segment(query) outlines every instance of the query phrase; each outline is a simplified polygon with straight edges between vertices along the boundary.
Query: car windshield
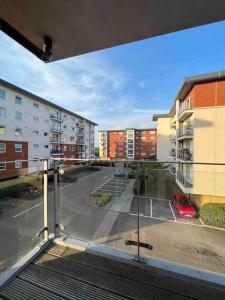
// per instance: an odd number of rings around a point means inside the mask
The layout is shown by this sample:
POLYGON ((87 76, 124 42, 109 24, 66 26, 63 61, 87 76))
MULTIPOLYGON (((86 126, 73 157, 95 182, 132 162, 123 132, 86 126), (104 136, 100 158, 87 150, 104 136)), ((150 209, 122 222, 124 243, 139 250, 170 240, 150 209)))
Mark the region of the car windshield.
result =
POLYGON ((187 206, 191 206, 190 202, 186 199, 178 199, 177 202, 178 204, 187 206))

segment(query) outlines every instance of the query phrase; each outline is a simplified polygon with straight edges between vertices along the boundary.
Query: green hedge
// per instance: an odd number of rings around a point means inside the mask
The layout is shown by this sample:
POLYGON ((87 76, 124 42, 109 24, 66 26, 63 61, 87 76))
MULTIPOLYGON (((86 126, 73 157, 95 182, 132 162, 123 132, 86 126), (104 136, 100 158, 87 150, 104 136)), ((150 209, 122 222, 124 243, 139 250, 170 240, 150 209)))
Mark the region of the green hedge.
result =
POLYGON ((109 201, 110 200, 112 195, 111 193, 98 192, 94 192, 89 195, 94 199, 96 204, 98 207, 102 207, 106 205, 109 201))
POLYGON ((225 229, 225 204, 221 203, 207 203, 203 205, 200 210, 200 216, 204 223, 207 225, 213 226, 225 229))

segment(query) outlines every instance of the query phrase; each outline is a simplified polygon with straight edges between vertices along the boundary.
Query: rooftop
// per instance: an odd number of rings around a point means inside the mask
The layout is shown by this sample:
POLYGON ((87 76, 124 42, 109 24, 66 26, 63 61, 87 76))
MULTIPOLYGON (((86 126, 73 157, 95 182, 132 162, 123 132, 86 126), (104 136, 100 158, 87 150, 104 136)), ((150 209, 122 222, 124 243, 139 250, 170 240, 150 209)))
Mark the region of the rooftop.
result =
POLYGON ((87 121, 88 122, 94 125, 98 125, 98 124, 73 112, 58 105, 45 99, 38 96, 17 86, 2 79, 0 79, 0 86, 3 86, 12 90, 16 92, 26 96, 40 102, 53 108, 69 114, 87 121))

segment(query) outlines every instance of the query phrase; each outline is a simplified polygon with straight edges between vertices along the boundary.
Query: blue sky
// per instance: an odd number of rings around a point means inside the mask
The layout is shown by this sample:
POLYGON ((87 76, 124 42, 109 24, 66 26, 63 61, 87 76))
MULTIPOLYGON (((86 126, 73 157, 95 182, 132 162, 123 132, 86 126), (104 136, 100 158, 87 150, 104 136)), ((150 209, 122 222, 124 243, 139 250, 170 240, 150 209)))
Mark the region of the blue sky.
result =
POLYGON ((225 21, 200 27, 116 47, 48 64, 42 62, 4 34, 0 32, 0 77, 51 101, 93 120, 99 124, 98 129, 117 129, 127 127, 153 127, 152 113, 165 113, 170 109, 181 84, 186 77, 225 69, 225 41, 223 37, 225 30, 225 21))

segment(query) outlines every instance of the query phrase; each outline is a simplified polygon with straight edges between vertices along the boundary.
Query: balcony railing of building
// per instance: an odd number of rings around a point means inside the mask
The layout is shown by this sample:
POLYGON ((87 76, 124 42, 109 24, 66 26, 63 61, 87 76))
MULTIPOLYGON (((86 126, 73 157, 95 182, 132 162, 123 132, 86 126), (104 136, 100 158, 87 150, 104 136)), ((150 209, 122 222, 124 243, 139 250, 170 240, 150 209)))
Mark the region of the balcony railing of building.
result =
POLYGON ((172 142, 176 142, 176 135, 175 134, 171 134, 169 137, 169 140, 172 142))
POLYGON ((192 161, 193 159, 193 155, 190 150, 191 149, 186 148, 182 148, 178 150, 177 157, 179 160, 188 161, 192 161))
POLYGON ((76 144, 81 145, 83 145, 85 143, 84 139, 81 138, 77 138, 77 140, 76 144))
POLYGON ((175 158, 176 156, 176 150, 174 149, 170 149, 169 154, 171 157, 175 158))
POLYGON ((57 144, 62 144, 65 142, 59 138, 54 137, 50 137, 50 142, 53 143, 57 143, 55 144, 59 143, 57 144))
POLYGON ((179 111, 178 118, 179 121, 182 121, 188 118, 193 112, 192 100, 191 97, 189 97, 182 102, 181 103, 179 107, 179 111))
POLYGON ((64 121, 63 120, 60 115, 56 114, 50 114, 50 119, 60 122, 64 121))
POLYGON ((79 128, 84 128, 84 123, 82 122, 78 122, 77 124, 76 122, 76 127, 79 128))
MULTIPOLYGON (((176 272, 188 272, 192 274, 206 275, 207 281, 214 271, 221 276, 225 275, 221 262, 225 261, 224 246, 221 242, 224 238, 224 231, 217 231, 217 235, 211 236, 212 229, 204 226, 198 219, 198 212, 191 218, 181 218, 172 200, 174 194, 184 194, 186 188, 192 187, 192 183, 178 170, 176 178, 170 174, 171 170, 175 171, 180 168, 181 163, 162 162, 149 160, 101 160, 62 158, 55 158, 50 159, 23 161, 19 169, 16 161, 1 162, 0 180, 4 177, 4 181, 0 181, 0 207, 1 211, 0 220, 0 232, 4 239, 0 248, 0 271, 2 278, 6 278, 20 267, 29 254, 29 259, 41 251, 53 238, 66 245, 72 243, 74 247, 85 247, 113 255, 125 257, 139 262, 172 268, 176 268, 176 272), (215 250, 220 259, 219 261, 208 258, 202 248, 201 236, 204 235, 204 246, 208 253, 215 250), (54 170, 49 170, 50 162, 53 162, 54 170), (184 264, 188 267, 186 271, 184 264)), ((225 198, 225 189, 220 183, 224 181, 225 171, 225 164, 184 163, 182 165, 200 166, 199 171, 191 171, 196 182, 201 182, 197 189, 203 194, 225 198)), ((190 206, 196 207, 194 195, 190 199, 190 206)), ((68 253, 68 266, 71 258, 68 253)), ((54 253, 54 262, 58 259, 54 253)))
POLYGON ((192 188, 193 186, 192 181, 191 183, 191 179, 188 179, 182 172, 178 171, 177 172, 177 180, 186 188, 192 188))
POLYGON ((84 131, 82 130, 80 130, 76 132, 76 136, 79 137, 83 137, 84 135, 84 131))
POLYGON ((191 125, 187 125, 189 126, 186 126, 182 128, 179 129, 177 138, 180 139, 189 139, 193 137, 193 126, 191 125))
POLYGON ((63 150, 57 149, 51 149, 50 152, 51 155, 63 155, 64 154, 63 150))
POLYGON ((170 121, 170 128, 172 128, 176 127, 176 120, 174 116, 170 121))
POLYGON ((50 128, 51 133, 52 132, 63 133, 63 129, 62 128, 57 126, 51 125, 50 128))

